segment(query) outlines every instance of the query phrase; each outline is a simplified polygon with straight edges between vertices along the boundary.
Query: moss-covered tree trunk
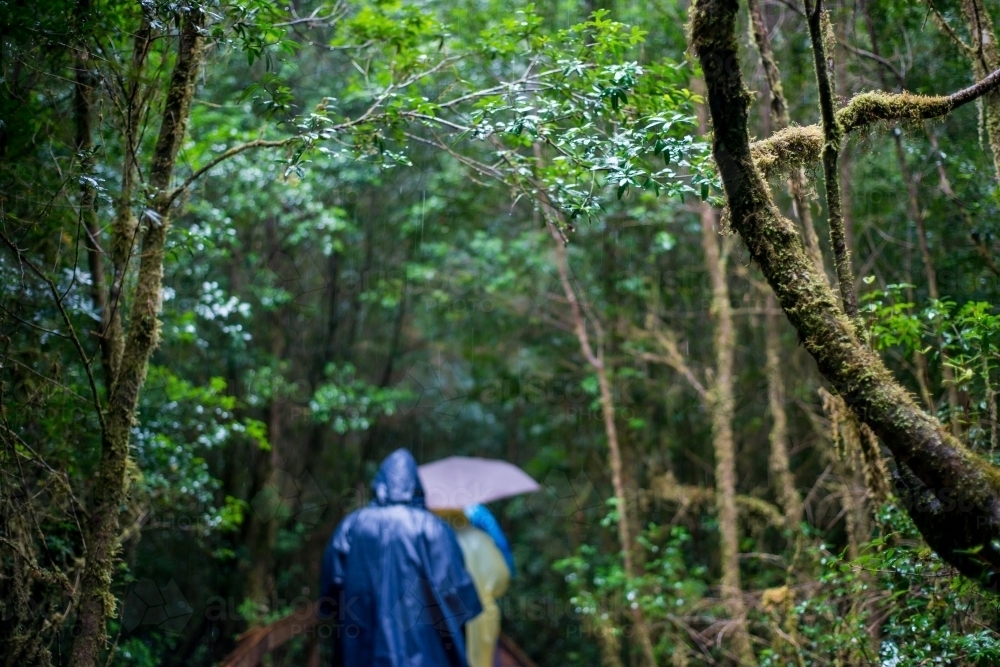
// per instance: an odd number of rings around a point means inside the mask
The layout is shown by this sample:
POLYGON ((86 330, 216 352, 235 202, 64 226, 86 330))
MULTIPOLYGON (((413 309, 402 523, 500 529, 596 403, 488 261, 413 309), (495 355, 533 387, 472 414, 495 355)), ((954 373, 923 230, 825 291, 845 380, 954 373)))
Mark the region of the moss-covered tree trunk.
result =
MULTIPOLYGON (((748 135, 748 107, 752 97, 743 82, 735 33, 738 0, 697 0, 692 13, 692 44, 704 72, 713 127, 713 152, 723 183, 733 229, 742 237, 753 261, 757 263, 804 346, 815 359, 820 370, 861 420, 868 424, 891 451, 917 496, 901 499, 930 545, 964 574, 992 582, 1000 565, 1000 472, 953 437, 936 419, 919 408, 910 394, 893 378, 880 359, 856 337, 854 328, 808 258, 793 224, 779 213, 753 158, 748 135)), ((989 81, 947 98, 871 95, 836 115, 844 131, 869 117, 891 113, 918 118, 933 112, 942 115, 993 85, 992 75, 989 81)))
POLYGON ((106 621, 115 612, 115 601, 111 591, 113 566, 118 548, 118 522, 120 509, 126 495, 130 436, 141 387, 145 379, 149 358, 159 339, 158 316, 161 304, 164 248, 169 221, 171 199, 169 190, 178 151, 185 135, 196 75, 202 58, 205 14, 194 8, 185 16, 180 33, 177 55, 164 105, 158 138, 148 171, 151 205, 146 215, 136 287, 131 303, 127 333, 121 346, 121 361, 109 393, 101 453, 86 528, 86 562, 81 582, 76 623, 70 657, 71 667, 94 667, 106 639, 106 621))

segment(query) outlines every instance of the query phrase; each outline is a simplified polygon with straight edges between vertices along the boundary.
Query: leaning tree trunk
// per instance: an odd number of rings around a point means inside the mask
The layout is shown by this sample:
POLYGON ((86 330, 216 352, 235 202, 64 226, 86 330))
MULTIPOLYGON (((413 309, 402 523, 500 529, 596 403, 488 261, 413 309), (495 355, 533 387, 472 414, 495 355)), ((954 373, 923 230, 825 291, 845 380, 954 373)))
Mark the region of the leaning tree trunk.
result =
MULTIPOLYGON (((862 343, 831 290, 820 280, 800 241, 794 225, 779 213, 753 157, 762 151, 751 151, 748 133, 748 107, 752 97, 743 82, 735 33, 738 0, 696 0, 692 15, 692 42, 707 81, 709 105, 714 129, 713 152, 722 179, 733 229, 743 238, 752 260, 758 264, 807 351, 816 359, 819 369, 862 421, 868 424, 892 452, 909 487, 919 494, 919 503, 908 503, 909 512, 929 544, 947 561, 969 576, 992 583, 1000 566, 1000 471, 956 440, 936 419, 917 407, 911 395, 893 378, 878 356, 862 343)), ((904 117, 918 119, 942 115, 996 87, 1000 74, 995 72, 984 81, 948 97, 927 98, 919 96, 872 93, 859 96, 834 116, 842 132, 870 125, 873 121, 904 117)))
POLYGON ((86 530, 86 562, 82 579, 70 663, 74 667, 93 667, 106 639, 106 621, 115 612, 115 600, 111 592, 113 566, 118 547, 118 517, 127 490, 126 471, 129 452, 129 441, 140 390, 145 379, 150 355, 158 343, 164 249, 169 220, 170 197, 169 190, 178 151, 185 135, 196 75, 202 58, 205 14, 195 8, 186 15, 181 29, 178 52, 164 106, 159 134, 148 172, 153 205, 147 213, 136 286, 131 305, 128 333, 122 346, 122 358, 110 391, 102 440, 101 457, 94 485, 94 492, 86 530))

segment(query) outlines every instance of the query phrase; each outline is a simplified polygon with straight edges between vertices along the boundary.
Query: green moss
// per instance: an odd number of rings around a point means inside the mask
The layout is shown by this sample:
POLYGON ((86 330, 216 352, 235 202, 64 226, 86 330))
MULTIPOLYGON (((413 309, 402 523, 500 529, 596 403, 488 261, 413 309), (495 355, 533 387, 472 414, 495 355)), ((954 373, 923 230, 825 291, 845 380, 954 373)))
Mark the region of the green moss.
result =
POLYGON ((869 92, 856 95, 846 106, 837 112, 837 119, 845 132, 862 130, 880 121, 917 121, 947 115, 954 107, 954 103, 949 97, 916 95, 907 92, 896 94, 880 92, 869 92))
POLYGON ((994 91, 986 95, 983 101, 983 107, 985 111, 985 123, 986 133, 993 158, 995 167, 996 177, 1000 181, 1000 91, 994 91))
POLYGON ((767 139, 753 143, 750 148, 754 163, 764 177, 769 178, 786 174, 795 168, 809 166, 820 159, 823 148, 823 134, 818 125, 804 126, 791 126, 776 133, 767 139))

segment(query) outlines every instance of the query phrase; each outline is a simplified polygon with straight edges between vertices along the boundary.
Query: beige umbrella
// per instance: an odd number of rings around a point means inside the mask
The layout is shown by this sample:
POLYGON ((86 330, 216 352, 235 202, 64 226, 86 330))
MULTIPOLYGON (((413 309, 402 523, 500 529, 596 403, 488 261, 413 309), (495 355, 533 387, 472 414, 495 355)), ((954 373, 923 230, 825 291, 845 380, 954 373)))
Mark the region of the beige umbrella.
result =
POLYGON ((539 484, 526 473, 515 465, 503 460, 458 456, 452 456, 419 466, 418 473, 424 490, 426 506, 433 510, 453 509, 458 510, 473 504, 489 502, 539 490, 539 484))

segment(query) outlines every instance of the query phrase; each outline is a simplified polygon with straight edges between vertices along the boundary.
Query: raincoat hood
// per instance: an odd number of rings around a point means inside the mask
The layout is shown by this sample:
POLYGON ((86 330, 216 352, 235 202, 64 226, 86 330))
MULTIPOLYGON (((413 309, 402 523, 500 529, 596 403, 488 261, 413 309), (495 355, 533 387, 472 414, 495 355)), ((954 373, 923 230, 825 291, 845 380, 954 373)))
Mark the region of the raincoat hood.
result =
POLYGON ((417 472, 417 464, 412 454, 408 450, 401 448, 396 450, 384 459, 372 484, 374 495, 373 504, 378 506, 397 505, 401 504, 424 508, 424 491, 417 472))

